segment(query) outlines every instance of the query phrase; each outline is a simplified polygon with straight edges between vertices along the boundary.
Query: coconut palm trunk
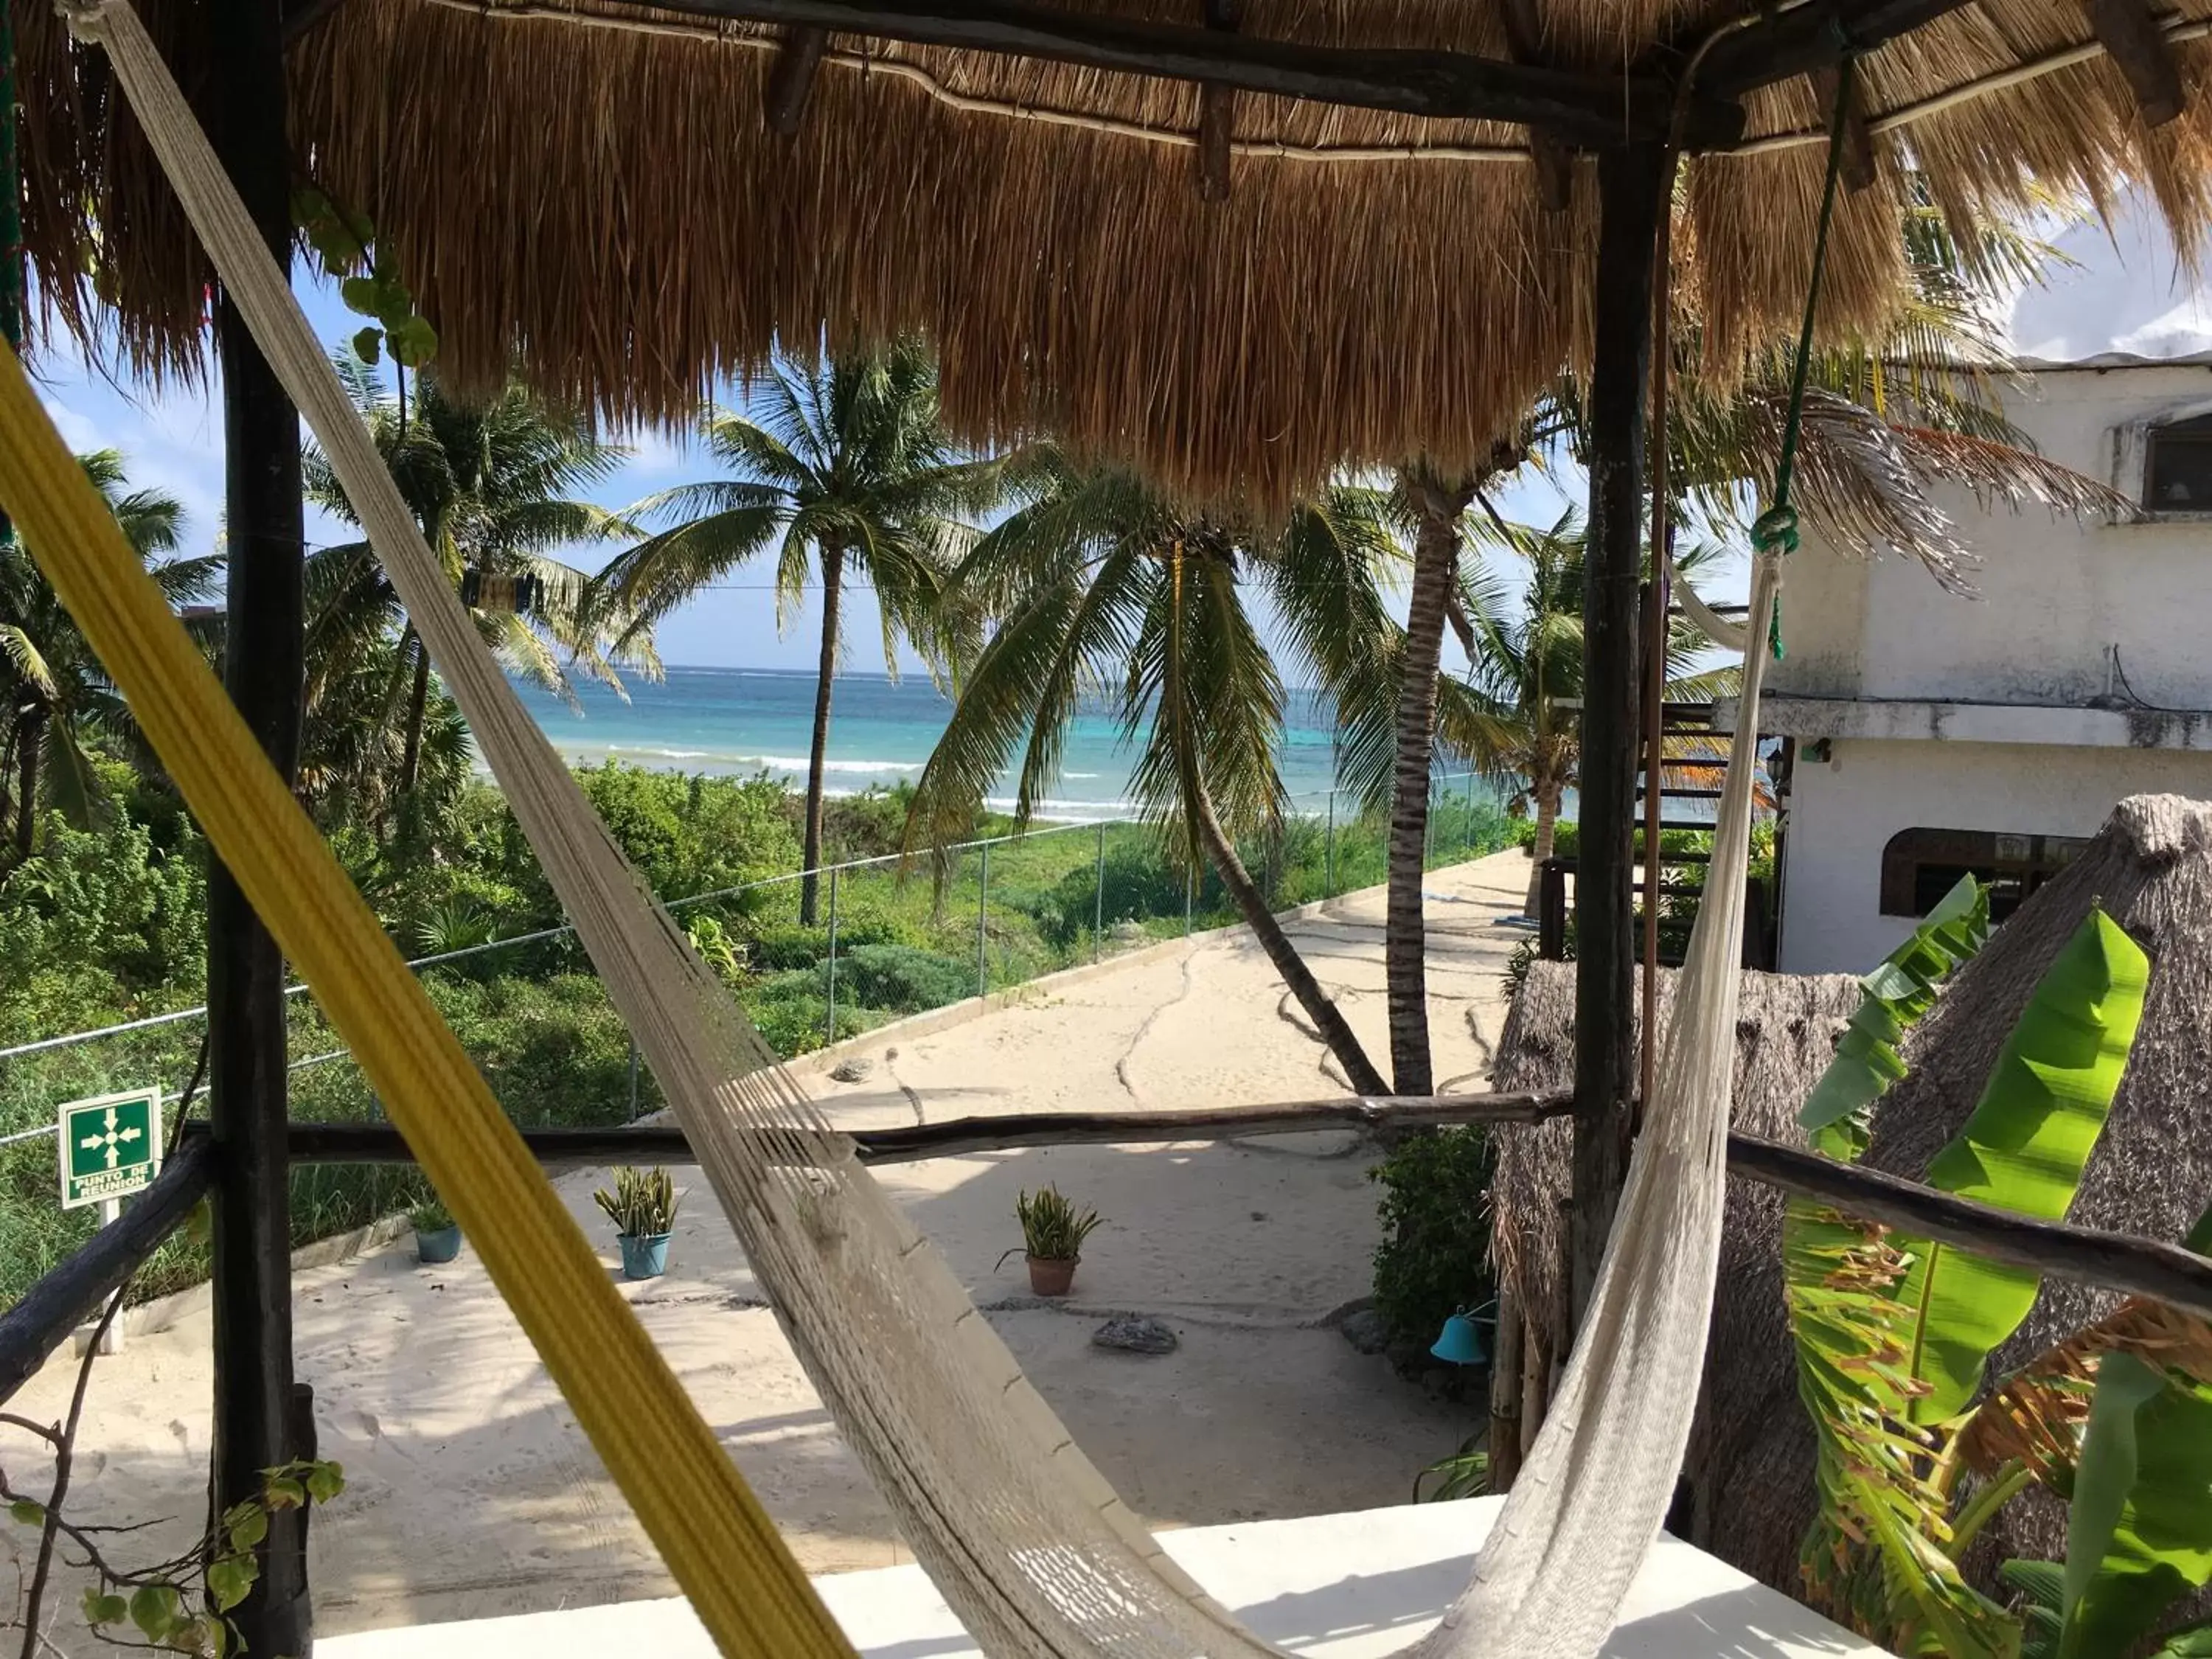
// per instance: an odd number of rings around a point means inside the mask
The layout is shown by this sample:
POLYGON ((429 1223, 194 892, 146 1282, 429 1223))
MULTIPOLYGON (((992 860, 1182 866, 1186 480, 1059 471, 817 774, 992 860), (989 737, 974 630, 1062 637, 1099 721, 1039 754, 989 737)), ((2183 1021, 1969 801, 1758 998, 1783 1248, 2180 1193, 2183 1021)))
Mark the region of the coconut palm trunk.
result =
POLYGON ((404 748, 397 793, 403 799, 414 792, 419 774, 423 731, 427 708, 431 664, 426 647, 418 635, 414 636, 414 666, 404 727, 404 748))
POLYGON ((1413 484, 1419 513, 1398 709, 1393 805, 1390 823, 1386 924, 1386 982, 1393 1078, 1398 1094, 1430 1095, 1433 1084, 1425 995, 1423 885, 1441 643, 1457 565, 1459 516, 1472 496, 1471 485, 1446 488, 1422 478, 1413 484))
POLYGON ((1556 829, 1563 796, 1562 788, 1556 781, 1538 781, 1531 787, 1537 811, 1532 853, 1532 870, 1524 905, 1524 916, 1533 920, 1540 916, 1544 864, 1554 855, 1556 829))
POLYGON ((18 745, 16 758, 18 769, 14 847, 18 863, 28 860, 33 852, 36 825, 39 775, 46 711, 34 705, 19 712, 15 735, 18 745))
POLYGON ((821 547, 823 602, 818 678, 810 757, 805 819, 799 921, 802 926, 811 926, 817 921, 818 870, 823 856, 824 771, 831 712, 833 680, 838 653, 838 635, 843 549, 834 541, 825 540, 821 547))
POLYGON ((1200 785, 1192 797, 1193 816, 1208 860, 1279 976, 1344 1069, 1352 1089, 1360 1095, 1382 1096, 1390 1092, 1389 1085, 1369 1060, 1342 1014, 1292 944, 1220 825, 1209 797, 1200 785))

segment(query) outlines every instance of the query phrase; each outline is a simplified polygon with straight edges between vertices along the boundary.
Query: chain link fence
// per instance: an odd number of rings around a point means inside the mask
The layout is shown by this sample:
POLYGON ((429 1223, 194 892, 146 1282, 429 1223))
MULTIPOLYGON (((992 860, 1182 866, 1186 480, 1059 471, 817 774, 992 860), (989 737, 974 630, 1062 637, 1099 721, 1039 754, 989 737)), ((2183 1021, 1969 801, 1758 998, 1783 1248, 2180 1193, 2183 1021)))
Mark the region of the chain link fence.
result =
MULTIPOLYGON (((668 900, 668 907, 780 1054, 790 1058, 890 1022, 1239 920, 1234 904, 1211 869, 1193 878, 1151 823, 1117 820, 1052 825, 957 845, 934 857, 859 859, 818 869, 810 917, 800 872, 668 900)), ((570 927, 556 925, 423 956, 410 963, 512 1116, 526 1126, 619 1124, 659 1109, 662 1099, 570 927)), ((5 1305, 91 1231, 90 1213, 55 1209, 54 1111, 60 1103, 156 1083, 173 1103, 200 1060, 205 1008, 191 1006, 91 1030, 0 1046, 0 1305, 5 1305)), ((1282 910, 1381 883, 1387 874, 1388 823, 1333 790, 1293 799, 1278 835, 1249 840, 1239 851, 1270 908, 1282 910)), ((374 1121, 382 1110, 313 994, 297 985, 288 994, 292 1113, 302 1121, 374 1121)), ((296 1169, 291 1187, 295 1242, 305 1243, 401 1209, 428 1192, 413 1170, 329 1164, 296 1169)), ((1507 825, 1492 793, 1471 775, 1454 775, 1432 786, 1427 864, 1444 865, 1505 845, 1507 825)), ((204 1273, 200 1248, 180 1234, 141 1272, 136 1293, 153 1296, 204 1273)))

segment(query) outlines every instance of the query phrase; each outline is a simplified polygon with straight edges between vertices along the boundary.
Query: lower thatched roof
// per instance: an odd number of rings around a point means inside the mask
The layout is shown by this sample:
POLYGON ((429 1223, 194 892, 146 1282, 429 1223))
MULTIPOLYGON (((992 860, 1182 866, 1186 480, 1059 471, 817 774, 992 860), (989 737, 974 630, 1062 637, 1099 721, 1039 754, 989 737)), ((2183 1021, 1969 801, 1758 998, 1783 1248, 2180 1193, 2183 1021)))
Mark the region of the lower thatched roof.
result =
MULTIPOLYGON (((1950 988, 1905 1048, 1911 1072, 1877 1109, 1869 1165, 1914 1177, 1965 1121, 2036 982, 2093 904, 2100 904, 2152 955, 2154 972, 2136 1046, 2070 1219, 2148 1237, 2179 1240, 2212 1197, 2212 805, 2160 795, 2125 800, 2080 860, 2025 903, 1950 988)), ((1701 1417, 1686 1468, 1698 1492, 1697 1541, 1779 1589, 1798 1587, 1798 1548, 1814 1510, 1812 1434, 1797 1401, 1794 1358, 1779 1287, 1779 1195, 1732 1180, 1701 1417)), ((1746 972, 1737 1074, 1736 1127, 1802 1145, 1794 1114, 1827 1059, 1833 1032, 1857 1002, 1855 982, 1844 975, 1794 979, 1746 972)), ((1557 1201, 1569 1192, 1565 1123, 1500 1130, 1493 1199, 1504 1281, 1540 1299, 1555 1282, 1557 1201)), ((1572 969, 1540 963, 1502 1033, 1494 1086, 1514 1091, 1565 1087, 1571 1076, 1572 969)), ((2116 1297, 2049 1281, 2026 1324, 1997 1358, 1997 1371, 2016 1366, 2111 1307, 2116 1297)), ((1971 1562, 1983 1572, 2007 1553, 2055 1559, 2063 1556, 2063 1510, 2033 1501, 2017 1504, 1993 1526, 1971 1562)))
MULTIPOLYGON (((921 330, 942 352, 947 409, 975 436, 1044 424, 1084 447, 1138 459, 1171 486, 1276 501, 1346 463, 1474 465, 1557 372, 1586 360, 1596 235, 1593 164, 1580 160, 1566 211, 1543 209, 1523 128, 1237 94, 1229 199, 1203 200, 1193 180, 1200 90, 1188 83, 964 51, 834 36, 795 138, 768 132, 763 113, 780 33, 753 23, 597 0, 342 0, 290 9, 319 17, 289 49, 295 171, 370 216, 441 338, 449 390, 495 386, 517 361, 541 389, 611 416, 685 422, 710 389, 771 348, 921 330)), ((1922 185, 1955 216, 2033 208, 2045 189, 2106 191, 2124 174, 2148 178, 2185 236, 2204 221, 2212 99, 2197 96, 2179 121, 2147 131, 2075 0, 1978 0, 1865 56, 1857 72, 1878 165, 1875 185, 1842 203, 1822 299, 1828 329, 1876 326, 1898 301, 1900 207, 1922 185)), ((10 0, 21 50, 26 246, 46 300, 88 333, 107 322, 139 360, 180 366, 198 354, 209 275, 97 52, 71 46, 49 0, 10 0)), ((1823 167, 1823 101, 1802 74, 1747 94, 1748 152, 1693 158, 1681 198, 1680 298, 1719 362, 1793 330, 1809 269, 1823 167)), ((1505 58, 1505 6, 1439 0, 1247 0, 1244 34, 1322 46, 1419 47, 1505 58)), ((1545 58, 1588 74, 1679 63, 1684 43, 1753 8, 1734 0, 1559 0, 1540 8, 1545 58)), ((211 40, 195 0, 136 0, 189 93, 204 87, 211 40)), ((2178 0, 2167 26, 2191 82, 2203 77, 2212 0, 2178 0)), ((1192 26, 1198 0, 1076 0, 1073 9, 1192 26)))
MULTIPOLYGON (((1796 1413, 1793 1371, 1782 1374, 1792 1391, 1778 1401, 1764 1395, 1771 1366, 1738 1364, 1738 1358, 1759 1348, 1772 1353, 1778 1332, 1784 1366, 1791 1364, 1786 1334, 1779 1328, 1781 1195, 1771 1188, 1733 1178, 1729 1183, 1706 1379, 1707 1397, 1688 1465, 1699 1488, 1699 1533, 1717 1506, 1705 1501, 1711 1489, 1740 1489, 1736 1425, 1754 1429, 1767 1412, 1796 1413), (1756 1407, 1739 1391, 1748 1383, 1762 1390, 1756 1407)), ((1834 1036, 1860 1000, 1857 982, 1851 975, 1784 975, 1746 969, 1741 985, 1733 1123, 1741 1131, 1796 1145, 1804 1144, 1795 1115, 1826 1063, 1834 1036)), ((1551 1364, 1564 1361, 1558 1345, 1564 1247, 1560 1206, 1571 1191, 1571 1123, 1558 1118, 1539 1126, 1494 1129, 1497 1169, 1492 1188, 1493 1237, 1502 1284, 1528 1317, 1528 1334, 1551 1364)), ((1534 963, 1503 1027, 1491 1083, 1501 1091, 1553 1091, 1572 1087, 1575 969, 1571 963, 1534 963)), ((1675 973, 1667 969, 1660 975, 1659 1013, 1662 1024, 1672 1011, 1675 973)), ((1784 1573, 1762 1575, 1779 1589, 1796 1587, 1794 1533, 1784 1573)), ((1701 1535, 1695 1540, 1744 1566, 1748 1553, 1722 1547, 1733 1540, 1701 1535)), ((1742 1512, 1731 1496, 1723 1521, 1742 1512)))

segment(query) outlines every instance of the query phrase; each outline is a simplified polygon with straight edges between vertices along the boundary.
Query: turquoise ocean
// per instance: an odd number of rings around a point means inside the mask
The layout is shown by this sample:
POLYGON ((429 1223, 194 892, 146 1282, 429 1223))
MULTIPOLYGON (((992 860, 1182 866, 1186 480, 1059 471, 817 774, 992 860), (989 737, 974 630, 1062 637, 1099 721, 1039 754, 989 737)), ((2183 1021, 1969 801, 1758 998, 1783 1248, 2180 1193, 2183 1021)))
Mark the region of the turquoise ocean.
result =
MULTIPOLYGON (((661 682, 627 681, 628 701, 602 685, 580 685, 574 708, 538 687, 517 688, 562 757, 586 765, 610 759, 658 769, 732 775, 766 773, 803 787, 811 738, 816 678, 811 672, 672 665, 661 682)), ((832 793, 853 793, 916 780, 950 716, 951 702, 922 674, 891 680, 881 674, 842 673, 834 684, 826 785, 832 793)), ((1069 820, 1118 817, 1129 811, 1127 783, 1133 756, 1110 711, 1102 706, 1079 713, 1066 738, 1060 773, 1039 814, 1069 820)), ((1334 726, 1326 702, 1309 691, 1288 694, 1279 753, 1285 783, 1299 811, 1321 811, 1334 779, 1334 726)), ((1010 809, 1015 778, 1010 770, 988 804, 1010 809)))

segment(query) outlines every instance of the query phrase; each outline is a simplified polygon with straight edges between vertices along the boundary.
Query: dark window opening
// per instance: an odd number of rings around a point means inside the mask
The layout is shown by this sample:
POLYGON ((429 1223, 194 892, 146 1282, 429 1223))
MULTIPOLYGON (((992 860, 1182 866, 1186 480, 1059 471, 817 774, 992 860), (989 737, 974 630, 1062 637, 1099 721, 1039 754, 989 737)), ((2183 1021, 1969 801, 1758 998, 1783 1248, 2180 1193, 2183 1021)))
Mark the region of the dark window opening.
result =
POLYGON ((2087 844, 2086 838, 1914 827, 1896 833, 1883 848, 1881 876, 1881 910, 1883 915, 1924 917, 1964 875, 1971 874, 1990 886, 1991 921, 2002 921, 2029 896, 2073 861, 2087 844))
POLYGON ((2212 414, 2151 428, 2148 435, 2148 452, 2143 506, 2154 512, 2195 512, 2212 514, 2212 414))

